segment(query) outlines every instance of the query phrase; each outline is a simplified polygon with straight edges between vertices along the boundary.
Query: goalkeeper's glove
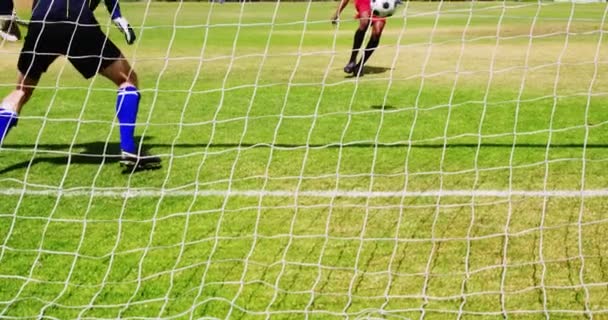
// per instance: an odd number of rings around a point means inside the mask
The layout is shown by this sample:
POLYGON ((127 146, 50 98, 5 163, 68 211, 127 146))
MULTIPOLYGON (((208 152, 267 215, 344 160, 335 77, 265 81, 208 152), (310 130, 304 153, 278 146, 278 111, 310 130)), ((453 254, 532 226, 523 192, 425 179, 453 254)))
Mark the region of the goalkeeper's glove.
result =
POLYGON ((134 43, 136 38, 135 34, 132 28, 126 19, 122 17, 118 17, 118 18, 113 19, 114 24, 117 26, 120 31, 124 34, 126 42, 130 45, 134 43))
POLYGON ((22 37, 19 29, 17 25, 16 18, 14 11, 11 15, 0 15, 0 38, 13 42, 18 40, 22 37))

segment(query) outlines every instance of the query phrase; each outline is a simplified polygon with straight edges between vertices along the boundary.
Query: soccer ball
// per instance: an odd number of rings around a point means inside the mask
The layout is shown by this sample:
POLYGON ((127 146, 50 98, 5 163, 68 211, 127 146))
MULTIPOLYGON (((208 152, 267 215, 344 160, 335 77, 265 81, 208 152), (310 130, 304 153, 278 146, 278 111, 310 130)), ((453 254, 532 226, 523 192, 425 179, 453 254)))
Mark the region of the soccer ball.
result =
POLYGON ((388 17, 392 16, 395 11, 396 4, 396 0, 371 0, 371 6, 373 15, 380 17, 388 17))

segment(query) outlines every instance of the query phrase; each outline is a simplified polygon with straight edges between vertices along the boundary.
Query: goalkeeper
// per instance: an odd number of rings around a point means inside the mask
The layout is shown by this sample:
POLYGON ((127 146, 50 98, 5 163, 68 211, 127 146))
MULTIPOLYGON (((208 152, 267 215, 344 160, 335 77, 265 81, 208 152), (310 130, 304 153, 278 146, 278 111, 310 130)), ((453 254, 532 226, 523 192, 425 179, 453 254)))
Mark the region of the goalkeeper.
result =
MULTIPOLYGON (((371 56, 379 44, 382 33, 386 22, 386 18, 374 16, 372 12, 370 0, 354 0, 357 13, 355 17, 359 20, 359 25, 354 35, 351 55, 348 63, 344 68, 345 73, 351 73, 356 76, 364 76, 363 70, 364 65, 371 56), (358 53, 363 43, 366 32, 371 24, 372 29, 370 38, 359 62, 356 62, 358 53)), ((339 20, 340 15, 350 0, 340 0, 336 10, 331 19, 332 24, 336 24, 339 20)))
MULTIPOLYGON (((41 76, 58 56, 64 55, 77 70, 87 79, 99 73, 113 82, 118 88, 116 107, 116 113, 119 124, 121 155, 121 164, 131 169, 152 169, 160 167, 160 158, 140 152, 134 137, 134 133, 140 98, 136 74, 118 48, 103 32, 93 13, 100 0, 39 0, 34 2, 31 21, 18 61, 18 76, 16 89, 6 96, 0 105, 0 145, 12 127, 17 125, 19 113, 31 96, 41 76)), ((128 22, 121 14, 118 0, 103 0, 115 24, 124 35, 127 43, 132 44, 135 40, 135 34, 128 22)))
POLYGON ((0 0, 0 38, 10 42, 13 42, 21 39, 21 33, 16 20, 17 18, 14 12, 14 7, 13 0, 0 0))

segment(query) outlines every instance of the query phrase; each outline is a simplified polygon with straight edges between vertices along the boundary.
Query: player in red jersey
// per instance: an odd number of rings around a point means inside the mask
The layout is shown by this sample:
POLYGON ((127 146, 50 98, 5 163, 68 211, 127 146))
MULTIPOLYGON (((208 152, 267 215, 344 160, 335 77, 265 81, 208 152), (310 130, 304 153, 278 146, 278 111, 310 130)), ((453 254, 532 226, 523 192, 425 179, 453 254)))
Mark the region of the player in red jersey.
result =
MULTIPOLYGON (((378 45, 386 22, 386 18, 373 16, 371 6, 370 0, 354 0, 357 13, 355 18, 359 19, 359 25, 354 35, 353 46, 350 59, 348 63, 344 68, 344 72, 353 74, 357 76, 363 76, 363 66, 371 56, 378 45), (359 62, 356 62, 358 53, 364 40, 365 34, 371 24, 372 32, 371 36, 359 62)), ((336 24, 339 19, 341 13, 350 0, 341 0, 337 8, 335 13, 332 17, 332 24, 336 24)))

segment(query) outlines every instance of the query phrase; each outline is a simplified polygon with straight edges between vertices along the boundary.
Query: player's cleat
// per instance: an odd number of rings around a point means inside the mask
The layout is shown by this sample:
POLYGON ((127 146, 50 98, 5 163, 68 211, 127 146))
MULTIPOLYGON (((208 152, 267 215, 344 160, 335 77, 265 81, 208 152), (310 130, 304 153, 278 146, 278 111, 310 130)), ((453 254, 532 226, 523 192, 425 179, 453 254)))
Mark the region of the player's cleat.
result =
POLYGON ((344 72, 350 74, 354 72, 356 67, 357 66, 355 62, 349 62, 344 68, 344 72))
POLYGON ((143 153, 139 155, 123 151, 122 150, 120 163, 123 168, 126 168, 125 172, 131 172, 143 170, 152 170, 161 168, 161 159, 157 156, 150 155, 143 153))
POLYGON ((364 76, 364 66, 359 64, 357 64, 354 69, 353 72, 353 76, 361 77, 364 76))

